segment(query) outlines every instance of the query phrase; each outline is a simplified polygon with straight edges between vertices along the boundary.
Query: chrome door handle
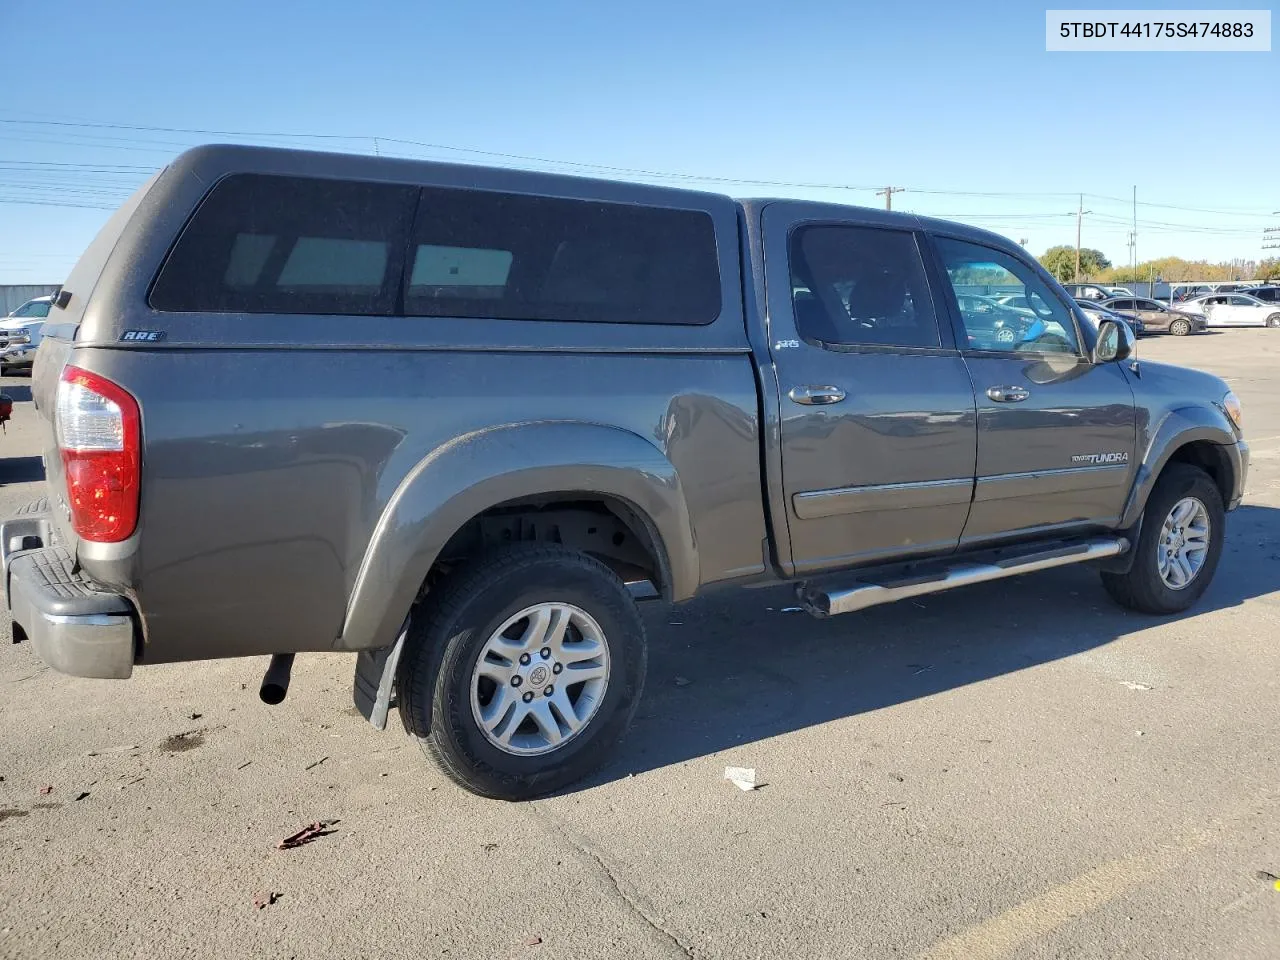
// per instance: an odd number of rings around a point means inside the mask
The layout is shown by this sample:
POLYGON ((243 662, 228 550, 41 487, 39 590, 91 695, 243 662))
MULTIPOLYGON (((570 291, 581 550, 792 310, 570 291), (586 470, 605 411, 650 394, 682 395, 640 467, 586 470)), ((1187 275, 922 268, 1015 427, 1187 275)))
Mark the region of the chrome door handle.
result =
POLYGON ((1031 395, 1028 390, 1019 386, 993 386, 987 390, 987 395, 992 401, 1001 402, 1018 402, 1026 399, 1031 395))
POLYGON ((788 395, 793 402, 806 405, 827 405, 837 403, 846 398, 845 390, 835 386, 825 385, 818 386, 798 386, 791 389, 788 395))

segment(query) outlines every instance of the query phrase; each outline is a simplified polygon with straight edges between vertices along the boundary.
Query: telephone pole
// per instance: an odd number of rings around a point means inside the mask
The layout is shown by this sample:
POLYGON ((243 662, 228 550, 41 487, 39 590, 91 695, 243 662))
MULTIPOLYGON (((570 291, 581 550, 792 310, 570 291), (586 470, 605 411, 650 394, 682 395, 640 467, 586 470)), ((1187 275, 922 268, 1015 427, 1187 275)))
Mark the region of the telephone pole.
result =
POLYGON ((885 210, 892 210, 891 199, 893 193, 904 192, 907 188, 898 188, 887 185, 884 189, 876 191, 876 196, 885 196, 885 210))
POLYGON ((1136 184, 1133 188, 1133 228, 1131 238, 1131 253, 1133 261, 1133 267, 1135 271, 1138 263, 1137 252, 1137 215, 1136 184))
POLYGON ((1081 193, 1077 214, 1077 237, 1074 278, 1075 282, 1080 282, 1081 235, 1082 233, 1082 217, 1087 213, 1093 213, 1083 209, 1083 196, 1081 193))

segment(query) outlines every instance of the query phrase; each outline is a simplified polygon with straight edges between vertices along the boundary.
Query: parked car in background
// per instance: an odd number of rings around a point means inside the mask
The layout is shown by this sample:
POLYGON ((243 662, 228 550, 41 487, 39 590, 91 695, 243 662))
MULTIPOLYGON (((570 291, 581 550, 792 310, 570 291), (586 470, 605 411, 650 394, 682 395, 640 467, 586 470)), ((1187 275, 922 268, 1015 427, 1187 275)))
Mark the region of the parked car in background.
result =
POLYGON ((1204 296, 1188 301, 1181 305, 1183 309, 1206 314, 1208 327, 1241 326, 1255 326, 1280 327, 1280 303, 1268 303, 1257 297, 1244 293, 1229 293, 1204 296))
POLYGON ((1247 294, 1269 303, 1280 303, 1280 285, 1266 285, 1248 289, 1247 294))
POLYGON ((1095 328, 1104 320, 1108 320, 1125 323, 1131 328, 1136 336, 1142 336, 1147 332, 1144 322, 1135 314, 1123 315, 1110 310, 1096 302, 1082 299, 1078 299, 1075 301, 1095 328))
POLYGON ((31 369, 36 351, 42 335, 42 329, 52 304, 52 297, 46 296, 27 301, 0 322, 0 376, 15 369, 31 369))
POLYGON ((961 313, 967 320, 971 344, 977 340, 986 340, 1000 344, 1014 344, 1035 339, 1044 333, 1044 324, 1040 322, 1035 311, 1029 308, 1010 305, 1000 301, 1011 298, 1007 295, 997 298, 968 294, 958 294, 957 301, 961 313))
POLYGON ((1125 287, 1108 287, 1107 289, 1112 296, 1133 297, 1137 295, 1131 290, 1125 287))
POLYGON ((1063 285, 1068 294, 1076 300, 1083 299, 1097 301, 1105 300, 1114 296, 1108 288, 1096 284, 1086 283, 1069 283, 1063 285))
POLYGON ((1207 318, 1199 312, 1169 307, 1154 300, 1143 298, 1113 298, 1102 301, 1101 306, 1124 317, 1135 317, 1142 322, 1148 332, 1166 332, 1179 336, 1202 332, 1207 328, 1207 318))

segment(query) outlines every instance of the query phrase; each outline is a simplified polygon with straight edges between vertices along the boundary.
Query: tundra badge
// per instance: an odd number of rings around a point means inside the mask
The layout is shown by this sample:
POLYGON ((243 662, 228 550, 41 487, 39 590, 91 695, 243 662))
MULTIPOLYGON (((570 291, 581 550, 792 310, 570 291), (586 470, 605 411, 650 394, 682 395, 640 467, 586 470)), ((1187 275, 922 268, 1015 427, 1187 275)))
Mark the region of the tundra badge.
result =
POLYGON ((1126 451, 1105 453, 1072 455, 1072 463, 1106 464, 1127 463, 1130 457, 1126 451))

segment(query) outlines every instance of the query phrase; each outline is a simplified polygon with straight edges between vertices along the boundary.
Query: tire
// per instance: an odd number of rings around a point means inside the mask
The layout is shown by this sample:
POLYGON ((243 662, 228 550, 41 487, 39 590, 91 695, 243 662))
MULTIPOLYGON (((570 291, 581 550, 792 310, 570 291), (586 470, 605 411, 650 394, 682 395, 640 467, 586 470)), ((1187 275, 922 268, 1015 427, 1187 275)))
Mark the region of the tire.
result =
POLYGON ((1275 328, 1280 327, 1280 313, 1269 315, 1265 324, 1267 328, 1275 328))
POLYGON ((555 544, 517 544, 484 556, 447 578, 414 613, 397 680, 401 719, 432 760, 455 783, 480 796, 511 801, 535 799, 576 782, 600 766, 627 729, 638 705, 646 673, 647 639, 636 605, 619 577, 594 558, 555 544), (535 619, 518 616, 532 609, 548 612, 552 624, 561 610, 569 622, 564 644, 540 637, 528 650, 530 661, 523 666, 512 636, 535 634, 535 619), (594 675, 603 669, 605 678, 567 683, 550 695, 557 677, 584 669, 594 675), (540 716, 565 737, 559 745, 545 745, 551 735, 534 721, 540 716), (583 661, 581 651, 598 649, 589 636, 597 633, 605 654, 583 661), (480 723, 485 710, 496 716, 501 715, 488 734, 480 723), (481 671, 505 671, 510 681, 498 682, 481 671), (500 664, 491 651, 495 645, 512 655, 500 664), (572 710, 581 725, 575 732, 564 711, 572 710), (541 659, 543 643, 562 652, 541 659), (504 747, 494 738, 504 732, 509 742, 504 747))
POLYGON ((1198 600, 1212 580, 1221 556, 1225 532, 1225 512, 1220 491, 1212 479, 1200 468, 1175 462, 1166 467, 1156 484, 1145 507, 1132 568, 1126 573, 1103 572, 1101 576, 1104 587, 1113 600, 1125 607, 1149 614, 1171 614, 1186 610, 1198 600), (1173 508, 1191 497, 1203 505, 1208 519, 1207 551, 1188 584, 1180 588, 1172 588, 1161 573, 1159 552, 1165 535, 1165 523, 1173 508))
POLYGON ((1173 336, 1186 336, 1191 333, 1191 326, 1190 322, 1184 319, 1176 319, 1170 324, 1169 331, 1173 336))

